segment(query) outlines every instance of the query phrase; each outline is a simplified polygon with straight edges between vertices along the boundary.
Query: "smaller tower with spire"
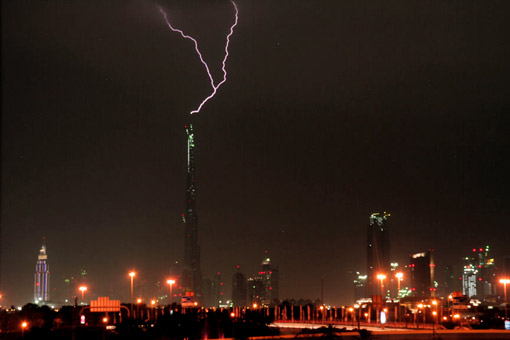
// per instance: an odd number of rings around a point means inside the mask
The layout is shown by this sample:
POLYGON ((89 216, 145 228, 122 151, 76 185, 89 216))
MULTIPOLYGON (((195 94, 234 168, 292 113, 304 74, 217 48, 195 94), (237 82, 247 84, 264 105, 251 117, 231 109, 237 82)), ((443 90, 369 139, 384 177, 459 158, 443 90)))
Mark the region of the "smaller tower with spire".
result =
POLYGON ((49 289, 50 281, 49 283, 50 276, 49 267, 47 263, 47 255, 45 241, 45 237, 43 237, 43 243, 41 248, 39 251, 38 259, 36 264, 36 268, 34 278, 34 297, 35 303, 44 303, 49 301, 49 289))

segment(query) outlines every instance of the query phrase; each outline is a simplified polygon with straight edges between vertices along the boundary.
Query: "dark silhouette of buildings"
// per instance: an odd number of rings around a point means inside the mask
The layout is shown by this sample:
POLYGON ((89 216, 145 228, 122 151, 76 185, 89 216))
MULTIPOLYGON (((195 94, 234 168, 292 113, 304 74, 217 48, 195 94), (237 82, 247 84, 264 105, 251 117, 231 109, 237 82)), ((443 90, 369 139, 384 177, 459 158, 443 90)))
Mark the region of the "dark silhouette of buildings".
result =
POLYGON ((196 300, 200 300, 202 293, 201 287, 202 283, 202 278, 200 264, 200 249, 198 241, 198 226, 197 203, 196 180, 195 155, 195 138, 192 124, 186 126, 187 140, 187 177, 186 200, 186 210, 183 216, 185 227, 185 236, 183 280, 183 287, 185 292, 193 292, 196 300))
POLYGON ((367 296, 376 295, 380 295, 379 281, 377 279, 377 274, 384 274, 388 276, 390 272, 390 247, 388 223, 389 214, 385 212, 383 214, 377 213, 373 213, 370 217, 367 232, 367 296))
POLYGON ((237 266, 237 272, 233 274, 232 281, 232 302, 235 307, 240 307, 247 306, 247 281, 245 275, 239 271, 239 266, 237 266))

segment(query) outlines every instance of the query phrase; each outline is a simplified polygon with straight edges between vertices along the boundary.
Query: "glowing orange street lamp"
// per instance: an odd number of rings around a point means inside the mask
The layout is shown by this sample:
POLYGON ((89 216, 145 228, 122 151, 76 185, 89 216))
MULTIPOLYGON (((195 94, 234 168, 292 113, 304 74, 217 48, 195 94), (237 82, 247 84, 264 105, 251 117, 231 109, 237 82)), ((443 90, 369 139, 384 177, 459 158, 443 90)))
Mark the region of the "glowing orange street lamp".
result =
POLYGON ((81 286, 78 288, 81 292, 82 298, 82 304, 84 304, 84 296, 85 290, 86 292, 88 288, 85 286, 81 286))
POLYGON ((397 284, 398 286, 397 297, 400 301, 400 284, 403 279, 403 273, 401 272, 397 272, 395 276, 397 277, 397 284))
POLYGON ((133 281, 136 274, 134 271, 130 271, 129 274, 131 281, 131 304, 130 313, 131 319, 133 316, 133 285, 133 281))
POLYGON ((378 274, 377 277, 378 280, 380 280, 381 292, 381 302, 382 304, 383 294, 384 296, 383 291, 383 280, 386 279, 386 275, 384 274, 378 274))
POLYGON ((170 304, 172 304, 173 300, 172 288, 173 286, 176 282, 174 279, 168 279, 167 281, 167 285, 168 283, 170 287, 170 304))
POLYGON ((28 323, 25 321, 24 321, 21 323, 22 337, 24 337, 24 332, 27 327, 28 327, 28 323))
POLYGON ((504 278, 506 279, 501 279, 498 281, 504 285, 504 292, 505 310, 505 322, 508 318, 507 304, 507 287, 506 285, 510 283, 510 279, 504 278))

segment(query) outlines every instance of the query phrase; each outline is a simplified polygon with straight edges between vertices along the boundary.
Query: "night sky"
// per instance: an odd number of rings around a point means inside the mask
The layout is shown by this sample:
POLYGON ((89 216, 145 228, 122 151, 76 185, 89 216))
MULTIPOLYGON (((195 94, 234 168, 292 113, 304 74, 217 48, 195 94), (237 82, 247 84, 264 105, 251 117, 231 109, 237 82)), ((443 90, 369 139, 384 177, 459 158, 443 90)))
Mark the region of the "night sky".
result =
MULTIPOLYGON (((326 304, 352 304, 353 290, 349 271, 366 271, 366 227, 371 213, 390 211, 392 259, 407 265, 409 253, 434 248, 437 266, 456 264, 475 247, 490 245, 497 262, 510 255, 510 26, 508 1, 338 1, 286 1, 238 0, 239 23, 231 40, 227 82, 193 119, 196 129, 199 230, 203 271, 208 277, 219 271, 223 274, 228 298, 236 264, 247 276, 256 272, 266 249, 281 273, 280 298, 319 298, 322 277, 326 304)), ((21 305, 32 300, 35 264, 42 237, 46 236, 52 288, 62 289, 64 277, 79 276, 80 269, 87 269, 90 297, 107 296, 129 300, 129 270, 134 268, 148 285, 168 277, 170 264, 183 259, 186 168, 186 138, 184 126, 191 118, 189 114, 211 90, 208 78, 190 42, 168 29, 157 7, 161 3, 173 24, 199 40, 201 49, 219 80, 225 37, 235 17, 229 1, 23 1, 2 1, 2 174, 1 287, 5 304, 21 305)))

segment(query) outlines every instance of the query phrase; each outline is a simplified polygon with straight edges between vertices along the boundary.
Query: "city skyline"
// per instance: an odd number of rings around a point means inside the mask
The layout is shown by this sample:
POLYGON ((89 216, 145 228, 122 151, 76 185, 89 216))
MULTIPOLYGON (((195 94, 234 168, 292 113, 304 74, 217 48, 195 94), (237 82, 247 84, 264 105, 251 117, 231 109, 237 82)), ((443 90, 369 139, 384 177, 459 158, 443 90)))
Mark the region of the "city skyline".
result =
MULTIPOLYGON (((366 269, 366 218, 375 212, 391 212, 391 261, 409 264, 409 254, 433 249, 436 266, 457 265, 470 249, 489 245, 497 266, 503 267, 510 239, 507 229, 510 181, 508 132, 510 103, 509 66, 507 3, 385 3, 284 1, 278 7, 268 1, 238 1, 239 22, 230 44, 229 79, 193 119, 197 137, 200 221, 200 268, 206 277, 221 271, 229 296, 232 276, 238 263, 246 276, 258 271, 261 255, 267 249, 280 270, 280 298, 319 298, 324 279, 324 298, 331 304, 348 304, 353 298, 351 273, 366 269)), ((167 279, 175 262, 182 264, 187 160, 185 127, 191 110, 211 91, 191 44, 169 30, 158 9, 160 4, 174 23, 197 38, 216 73, 224 55, 224 38, 232 23, 231 2, 150 2, 134 0, 123 3, 103 2, 2 3, 2 192, 0 288, 6 301, 18 305, 32 300, 34 257, 44 235, 51 260, 52 288, 65 289, 64 279, 76 277, 86 268, 90 294, 109 296, 117 293, 123 301, 129 301, 129 270, 148 283, 167 279)))

